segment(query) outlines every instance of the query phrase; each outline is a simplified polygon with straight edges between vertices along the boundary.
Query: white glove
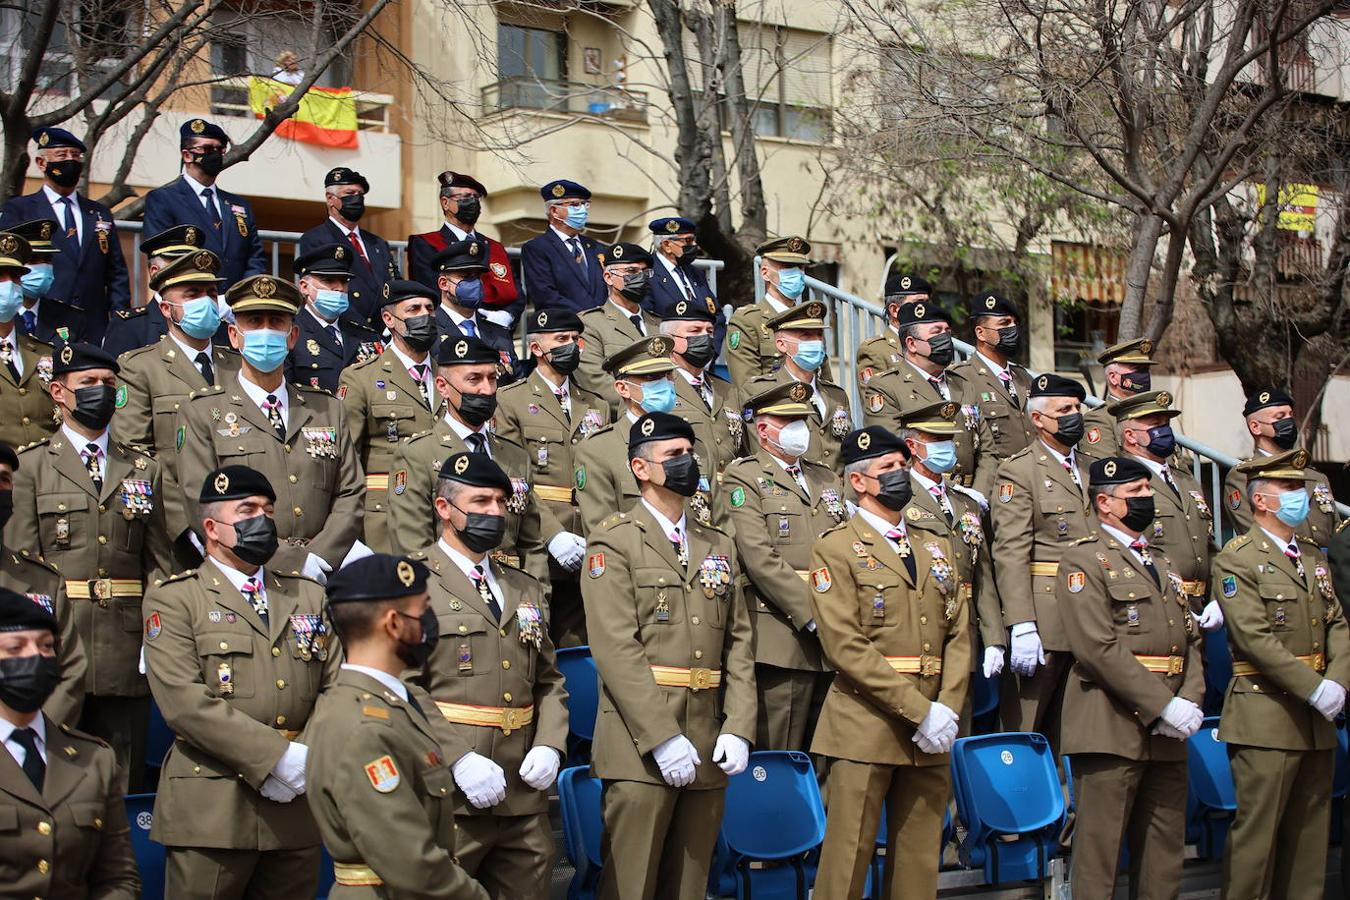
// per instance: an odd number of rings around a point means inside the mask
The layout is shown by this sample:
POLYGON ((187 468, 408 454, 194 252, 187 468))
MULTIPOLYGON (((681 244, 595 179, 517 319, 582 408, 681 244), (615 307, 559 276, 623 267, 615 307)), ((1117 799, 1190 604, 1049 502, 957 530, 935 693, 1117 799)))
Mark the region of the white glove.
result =
POLYGON ((540 745, 532 748, 525 756, 519 770, 520 777, 528 786, 538 791, 543 791, 552 786, 560 767, 561 757, 556 749, 548 746, 540 745))
POLYGON ((308 553, 300 574, 326 586, 326 575, 332 568, 320 557, 313 553, 308 553))
POLYGON ((1223 626, 1224 622, 1224 617, 1218 601, 1212 600, 1206 604, 1201 613, 1195 620, 1202 630, 1213 631, 1223 626))
POLYGON ((484 809, 503 801, 506 796, 506 781, 503 769, 490 759, 471 751, 460 758, 452 767, 452 772, 456 782, 469 801, 475 808, 484 809))
POLYGON ((944 753, 950 750, 957 736, 959 716, 950 708, 939 702, 933 702, 928 713, 917 728, 913 740, 926 753, 944 753))
POLYGON ((718 736, 711 759, 729 776, 735 776, 744 771, 748 763, 749 745, 746 740, 736 735, 723 733, 718 736))
POLYGON ((305 771, 308 750, 306 745, 292 741, 272 768, 270 776, 285 784, 288 788, 296 794, 302 793, 306 790, 305 771))
POLYGON ((490 309, 480 308, 476 311, 478 315, 509 330, 513 330, 514 322, 510 313, 506 310, 490 309))
POLYGON ((147 673, 145 655, 145 648, 144 643, 141 643, 138 662, 138 673, 144 675, 147 673))
POLYGON ((356 540, 338 568, 343 568, 351 563, 363 558, 374 554, 373 550, 361 541, 356 540))
MULTIPOLYGON (((1165 724, 1179 735, 1181 739, 1186 739, 1196 733, 1203 723, 1203 711, 1192 701, 1175 696, 1165 707, 1160 716, 1161 723, 1165 724)), ((1159 732, 1166 734, 1164 730, 1159 732)))
POLYGON ((566 531, 561 531, 549 541, 547 549, 560 566, 569 571, 578 571, 585 555, 586 543, 584 539, 573 533, 566 531))
POLYGON ((1036 667, 1045 663, 1044 650, 1036 628, 1033 623, 1020 623, 1023 625, 1030 624, 1031 628, 1019 634, 1015 625, 1011 639, 1011 656, 1010 667, 1015 674, 1025 677, 1034 676, 1036 667))
POLYGON ((695 747, 684 735, 679 734, 661 743, 652 752, 664 780, 673 787, 683 787, 693 782, 695 775, 695 769, 701 762, 695 747))
POLYGON ((294 800, 298 794, 277 778, 269 775, 264 781, 259 790, 262 796, 269 800, 279 803, 288 803, 294 800))
POLYGON ((1328 679, 1323 679, 1309 699, 1309 703, 1329 721, 1333 721, 1343 710, 1345 706, 1347 693, 1345 688, 1335 681, 1328 679))
POLYGON ((998 675, 1003 671, 1005 663, 1005 649, 1000 646, 991 646, 985 648, 983 660, 983 674, 986 679, 990 679, 998 675))

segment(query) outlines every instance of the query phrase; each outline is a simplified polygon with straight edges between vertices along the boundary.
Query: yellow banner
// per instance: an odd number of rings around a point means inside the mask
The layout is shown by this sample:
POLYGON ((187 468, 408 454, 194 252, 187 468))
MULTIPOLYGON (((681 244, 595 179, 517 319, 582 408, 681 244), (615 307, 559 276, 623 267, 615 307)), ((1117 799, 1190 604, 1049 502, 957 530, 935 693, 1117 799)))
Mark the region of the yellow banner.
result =
MULTIPOLYGON (((1279 210, 1277 227, 1281 229, 1308 232, 1313 232, 1319 192, 1319 187, 1314 184, 1288 184, 1281 186, 1276 203, 1279 210)), ((1257 197, 1258 207, 1264 208, 1266 201, 1266 185, 1257 184, 1257 197)))
MULTIPOLYGON (((357 147, 357 120, 355 99, 351 88, 325 88, 313 86, 301 97, 295 115, 278 127, 276 134, 283 137, 330 147, 353 148, 357 147)), ((270 109, 285 101, 294 86, 270 79, 254 76, 249 79, 250 108, 260 118, 270 109)))

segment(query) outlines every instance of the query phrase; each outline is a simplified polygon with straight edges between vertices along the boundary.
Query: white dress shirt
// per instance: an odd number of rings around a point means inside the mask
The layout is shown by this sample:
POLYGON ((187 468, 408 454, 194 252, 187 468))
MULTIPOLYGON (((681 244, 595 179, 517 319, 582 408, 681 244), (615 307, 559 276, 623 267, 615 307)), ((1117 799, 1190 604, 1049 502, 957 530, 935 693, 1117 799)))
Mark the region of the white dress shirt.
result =
POLYGON ((485 576, 489 589, 500 607, 504 607, 503 599, 504 595, 489 564, 488 554, 483 554, 478 560, 474 560, 460 553, 449 545, 445 538, 438 539, 437 545, 456 567, 461 571, 471 584, 476 584, 475 567, 479 568, 485 576))
POLYGON ((343 662, 339 668, 359 672, 367 675, 376 680, 406 703, 409 696, 406 685, 398 678, 384 671, 361 665, 343 662))
MULTIPOLYGON (((262 410, 269 394, 267 390, 247 379, 241 370, 237 377, 240 384, 247 396, 262 410)), ((281 417, 284 425, 289 426, 289 401, 287 389, 287 385, 283 382, 272 395, 279 401, 281 417)))
MULTIPOLYGON (((18 727, 6 719, 0 718, 0 741, 21 768, 26 758, 26 749, 11 739, 13 733, 18 727)), ((35 732, 37 749, 45 764, 48 760, 45 721, 44 715, 39 713, 28 726, 35 732)))
MULTIPOLYGON (((43 191, 52 208, 54 217, 60 227, 64 230, 66 224, 64 197, 44 183, 43 191)), ((83 223, 83 215, 80 208, 78 191, 72 191, 68 198, 71 202, 71 213, 75 226, 79 243, 82 247, 84 240, 83 223)))

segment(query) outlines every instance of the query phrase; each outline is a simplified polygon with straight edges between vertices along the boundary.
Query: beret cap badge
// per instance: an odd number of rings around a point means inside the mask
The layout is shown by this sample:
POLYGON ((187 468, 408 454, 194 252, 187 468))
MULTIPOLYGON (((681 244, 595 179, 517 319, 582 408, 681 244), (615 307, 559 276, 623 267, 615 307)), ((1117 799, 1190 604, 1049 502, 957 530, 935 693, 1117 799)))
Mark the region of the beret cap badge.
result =
POLYGON ((67 344, 62 350, 60 355, 61 363, 68 364, 72 361, 74 353, 72 348, 67 344))
POLYGON ((218 494, 223 494, 229 489, 229 476, 222 472, 218 474, 214 481, 213 486, 218 494))
POLYGON ((455 345, 454 352, 457 357, 462 358, 467 355, 469 347, 466 341, 461 340, 455 345))
POLYGON ((665 228, 666 231, 672 234, 678 232, 680 226, 676 220, 672 219, 666 223, 665 228))
POLYGON ((624 254, 624 250, 622 245, 615 245, 610 253, 614 259, 618 259, 622 258, 624 254))
POLYGON ((205 121, 200 118, 196 118, 190 124, 190 128, 193 133, 200 134, 204 132, 206 127, 205 121))
POLYGON ((994 309, 997 303, 997 298, 991 295, 985 299, 985 307, 988 309, 994 309))
POLYGON ((557 198, 561 198, 565 193, 565 189, 563 185, 559 184, 555 184, 551 191, 552 195, 557 198))
POLYGON ((468 468, 470 462, 468 456, 461 456, 456 462, 454 467, 456 474, 462 475, 468 468))
POLYGON ((649 436, 655 431, 655 420, 649 419, 644 421, 641 427, 642 436, 649 436))
POLYGON ((400 582, 406 587, 411 587, 415 580, 415 572, 412 565, 407 560, 401 560, 397 563, 396 570, 396 574, 400 582))
POLYGON ((1109 477, 1114 477, 1117 470, 1117 464, 1113 461, 1108 461, 1104 467, 1105 474, 1109 477))
POLYGON ((866 450, 870 446, 871 440, 871 436, 865 432, 861 432, 857 438, 857 445, 859 449, 866 450))

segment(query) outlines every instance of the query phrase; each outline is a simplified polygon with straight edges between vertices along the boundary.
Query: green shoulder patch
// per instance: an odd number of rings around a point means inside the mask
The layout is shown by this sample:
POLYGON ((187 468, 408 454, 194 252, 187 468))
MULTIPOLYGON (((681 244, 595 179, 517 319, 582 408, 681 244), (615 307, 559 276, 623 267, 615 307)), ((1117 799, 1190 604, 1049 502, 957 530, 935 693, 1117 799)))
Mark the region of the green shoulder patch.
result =
POLYGON ((175 435, 175 446, 177 451, 181 451, 185 445, 186 427, 181 425, 177 427, 175 435))
POLYGON ((115 397, 115 407, 120 409, 126 406, 128 399, 128 390, 125 384, 117 386, 115 397))
POLYGON ((738 486, 730 492, 730 503, 732 507, 739 508, 744 506, 746 499, 746 493, 742 487, 738 486))
POLYGON ((732 331, 732 332, 729 338, 729 345, 732 350, 737 349, 740 344, 742 335, 740 331, 732 331))
POLYGON ((584 490, 587 480, 586 471, 584 466, 580 466, 576 468, 574 475, 574 480, 575 486, 578 491, 584 490))

